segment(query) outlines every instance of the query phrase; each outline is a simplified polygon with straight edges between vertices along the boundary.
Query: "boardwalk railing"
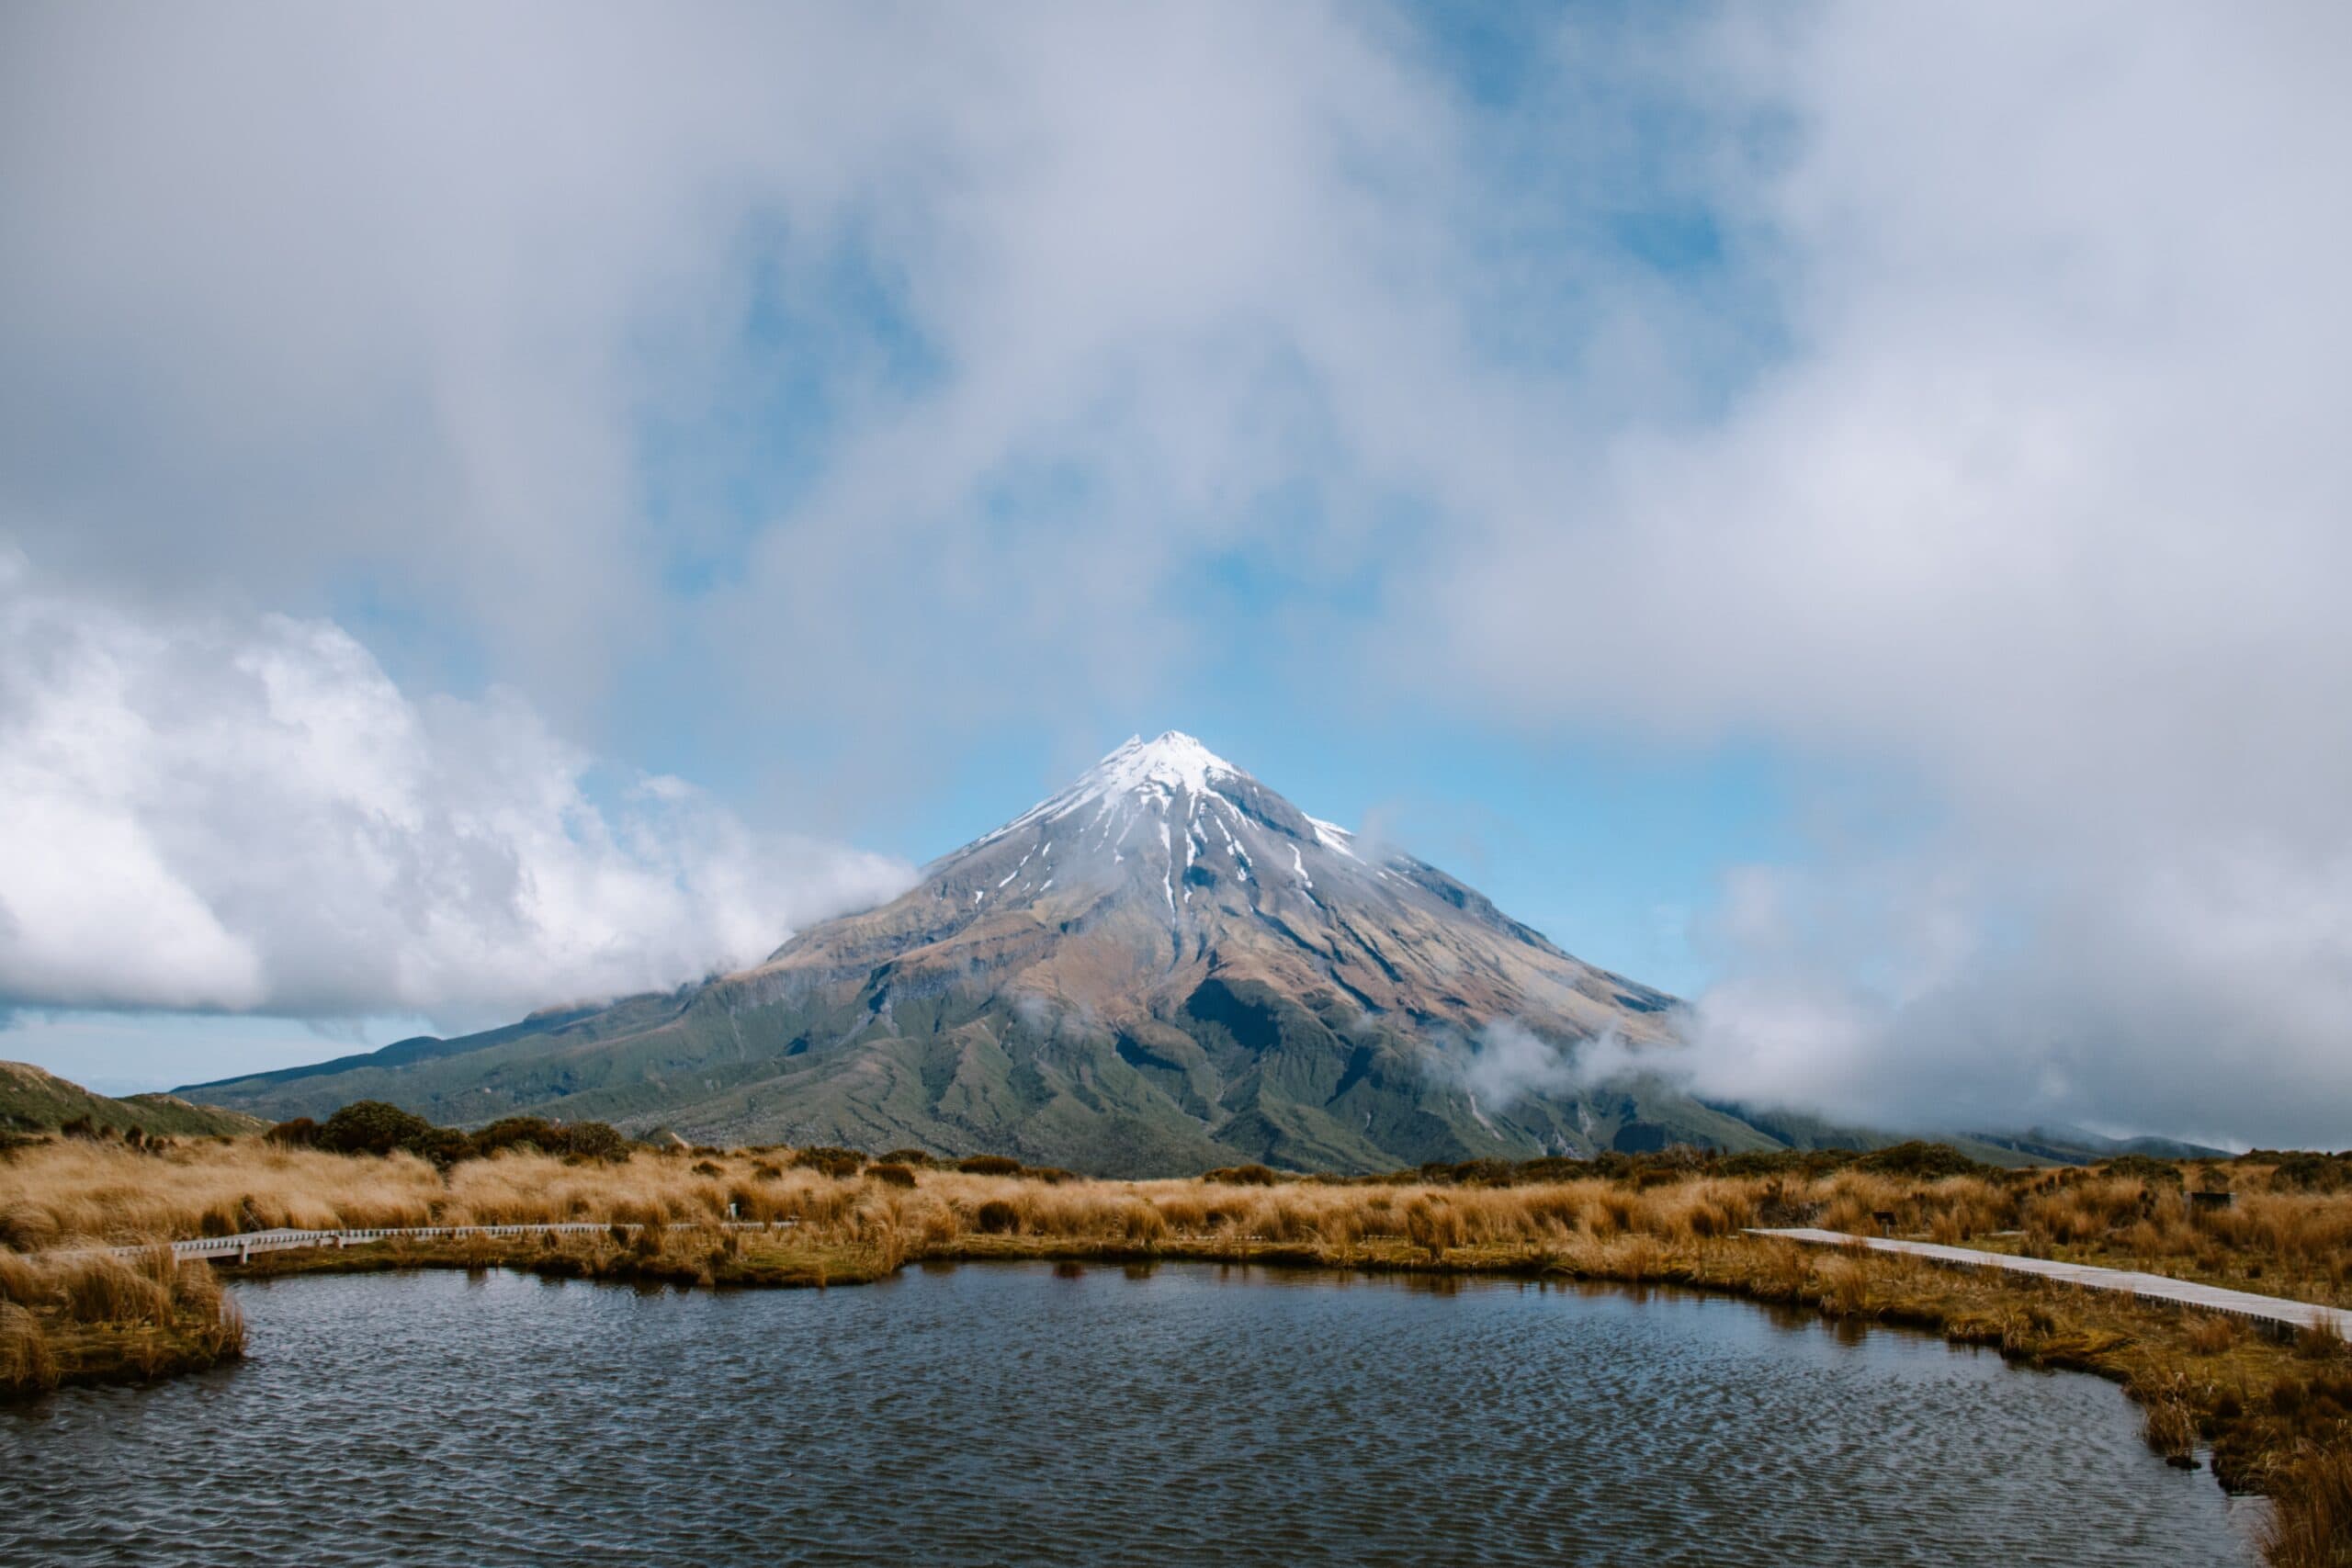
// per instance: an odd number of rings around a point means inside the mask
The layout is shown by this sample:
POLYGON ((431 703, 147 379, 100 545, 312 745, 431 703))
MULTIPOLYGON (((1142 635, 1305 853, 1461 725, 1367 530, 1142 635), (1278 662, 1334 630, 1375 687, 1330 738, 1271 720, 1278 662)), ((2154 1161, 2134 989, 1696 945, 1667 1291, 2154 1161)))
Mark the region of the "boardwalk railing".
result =
POLYGON ((2201 1309, 2248 1319, 2275 1331, 2319 1331, 2352 1339, 2352 1311, 2176 1280, 2165 1276, 1892 1238, 1865 1236, 1814 1228, 1751 1229, 1748 1234, 1813 1246, 1852 1247, 1916 1258, 1951 1266, 1996 1269, 2050 1280, 2085 1289, 2121 1292, 2145 1300, 2201 1309))
MULTIPOLYGON (((313 1230, 282 1228, 165 1243, 177 1258, 248 1260, 257 1253, 322 1247, 335 1248, 402 1238, 444 1239, 473 1236, 509 1237, 525 1235, 607 1233, 615 1229, 634 1233, 642 1227, 638 1224, 576 1222, 560 1224, 361 1228, 313 1230)), ((794 1226, 799 1222, 788 1219, 773 1222, 727 1221, 676 1227, 754 1231, 794 1226)), ((153 1252, 154 1243, 94 1249, 130 1258, 153 1252)))

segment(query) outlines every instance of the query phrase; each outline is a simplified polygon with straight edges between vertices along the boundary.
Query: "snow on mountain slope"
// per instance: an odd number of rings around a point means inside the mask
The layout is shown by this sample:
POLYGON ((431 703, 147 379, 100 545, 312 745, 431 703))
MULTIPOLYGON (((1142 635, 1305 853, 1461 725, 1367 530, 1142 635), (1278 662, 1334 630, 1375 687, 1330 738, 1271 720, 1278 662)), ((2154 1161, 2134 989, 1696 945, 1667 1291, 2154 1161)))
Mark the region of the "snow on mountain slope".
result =
POLYGON ((848 979, 888 953, 885 990, 985 982, 1087 1008, 1109 1019, 1153 1012, 1212 974, 1262 981, 1298 993, 1333 991, 1363 1011, 1471 1030, 1504 1015, 1566 1042, 1611 1029, 1634 1041, 1660 1040, 1667 997, 1577 961, 1453 878, 1408 855, 1359 848, 1344 829, 1314 819, 1190 736, 1171 731, 1148 742, 1131 739, 1057 795, 927 868, 922 885, 885 908, 820 926, 786 943, 755 974, 848 979))

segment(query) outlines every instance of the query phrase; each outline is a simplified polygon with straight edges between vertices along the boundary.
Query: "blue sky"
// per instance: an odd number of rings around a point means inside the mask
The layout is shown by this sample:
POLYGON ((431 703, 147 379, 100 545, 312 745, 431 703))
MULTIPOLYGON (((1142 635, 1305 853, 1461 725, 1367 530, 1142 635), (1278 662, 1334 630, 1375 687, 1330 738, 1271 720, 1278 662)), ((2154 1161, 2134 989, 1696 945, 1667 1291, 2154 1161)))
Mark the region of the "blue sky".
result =
POLYGON ((2323 14, 2143 17, 2135 7, 1293 6, 633 9, 525 4, 378 14, 17 12, 2 23, 0 186, 21 219, 0 240, 0 1050, 107 1086, 182 1081, 692 976, 903 883, 911 866, 1015 814, 1132 732, 1187 729, 1317 815, 1376 826, 1585 956, 1687 997, 1697 1087, 1879 1120, 2078 1121, 2245 1141, 2320 1134, 2352 1100, 2337 1021, 2352 1007, 2352 748, 2310 720, 2352 697, 2342 423, 2345 25, 2323 14))

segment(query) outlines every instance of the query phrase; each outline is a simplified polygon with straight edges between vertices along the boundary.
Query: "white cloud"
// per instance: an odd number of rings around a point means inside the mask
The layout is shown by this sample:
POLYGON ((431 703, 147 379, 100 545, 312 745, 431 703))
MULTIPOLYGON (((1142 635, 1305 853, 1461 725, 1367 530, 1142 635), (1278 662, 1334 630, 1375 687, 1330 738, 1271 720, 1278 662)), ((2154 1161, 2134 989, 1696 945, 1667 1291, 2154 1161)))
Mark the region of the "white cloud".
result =
POLYGON ((1512 1018, 1498 1018, 1488 1022, 1458 1052, 1430 1058, 1431 1070, 1452 1077, 1475 1098, 1483 1111, 1504 1112, 1523 1097, 1579 1092, 1658 1073, 1657 1051, 1631 1049, 1613 1030, 1567 1047, 1554 1044, 1512 1018))
MULTIPOLYGON (((1008 718, 1036 725, 1164 691, 1241 643, 1256 682, 1388 724, 1399 686, 1518 728, 1760 740, 1782 759, 1886 781, 1904 832, 1826 819, 1812 865, 1774 871, 1771 907, 1724 912, 1705 1058, 1729 1077, 1871 1115, 2106 1117, 2245 1138, 2328 1135, 2352 1089, 2336 1027, 2352 964, 2352 730, 2347 411, 2347 14, 2337 8, 1823 5, 1771 16, 1566 25, 1517 52, 1504 105, 1473 104, 1396 16, 1355 8, 1200 4, 1154 10, 503 6, 20 9, 0 27, 0 525, 63 580, 100 583, 130 628, 200 626, 230 602, 319 610, 355 576, 488 657, 574 730, 607 661, 676 648, 751 729, 820 716, 876 771, 1008 718), (644 429, 743 424, 741 449, 806 441, 792 483, 747 509, 645 506, 644 429), (1306 583, 1353 583, 1363 610, 1212 624, 1198 614, 1204 564, 1237 550, 1306 583), (1716 251, 1694 265, 1640 262, 1611 225, 1701 210, 1716 251), (718 584, 684 604, 646 585, 682 555, 718 584), (741 329, 777 297, 806 319, 763 348, 741 329), (757 394, 800 376, 823 394, 779 412, 757 394)), ((530 798, 539 843, 571 778, 482 708, 374 699, 300 620, 256 632, 243 701, 340 713, 317 756, 277 758, 361 821, 393 822, 417 798, 530 798)), ((300 933, 258 940, 232 872, 78 794, 48 800, 51 835, 109 847, 100 936, 141 933, 149 996, 274 996, 300 933)), ((405 889, 404 930, 430 931, 435 897, 497 887, 509 854, 402 863, 348 834, 355 876, 405 889)), ((24 941, 96 985, 110 957, 59 922, 24 941)), ((648 796, 596 818, 632 864, 630 817, 689 811, 648 796)), ((145 740, 65 728, 55 744, 136 761, 145 740)), ((595 862, 537 876, 609 909, 595 862)))
POLYGON ((1680 737, 1751 736, 1874 776, 1912 815, 1901 832, 1824 814, 1808 863, 1735 880, 1714 937, 1724 980, 1700 1001, 1702 1087, 1883 1119, 1984 1125, 2037 1117, 2238 1137, 2341 1141, 2352 1099, 2352 649, 2341 602, 2352 568, 2352 447, 2344 441, 2352 313, 2337 261, 2352 240, 2352 103, 2339 90, 2352 22, 2335 9, 2166 12, 2119 6, 1917 8, 1831 5, 1734 50, 1741 81, 1789 117, 1787 133, 1736 197, 1776 254, 1792 338, 1785 359, 1713 417, 1679 429, 1621 430, 1589 470, 1526 469, 1453 567, 1445 594, 1475 686, 1520 719, 1601 718, 1680 737))
POLYGON ((0 558, 0 993, 17 1005, 210 1010, 333 1016, 410 1012, 463 1024, 500 1020, 555 1001, 667 987, 765 953, 797 924, 888 897, 911 879, 902 863, 820 843, 756 833, 681 780, 635 776, 601 799, 594 760, 561 740, 511 691, 474 702, 403 694, 359 644, 327 621, 134 618, 99 603, 43 589, 20 558, 0 558))

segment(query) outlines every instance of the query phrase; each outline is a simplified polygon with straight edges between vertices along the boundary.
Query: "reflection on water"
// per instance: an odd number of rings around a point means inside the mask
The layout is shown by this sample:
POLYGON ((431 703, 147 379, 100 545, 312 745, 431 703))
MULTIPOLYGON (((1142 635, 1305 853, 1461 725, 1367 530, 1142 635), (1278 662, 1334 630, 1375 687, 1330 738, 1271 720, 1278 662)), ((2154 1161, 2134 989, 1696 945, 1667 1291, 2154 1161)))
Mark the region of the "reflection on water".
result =
POLYGON ((0 1416, 0 1562, 32 1563, 1248 1562, 2222 1564, 2248 1561, 2211 1477, 2171 1471, 2146 1454, 2120 1392, 2092 1378, 2026 1372, 1940 1342, 1687 1293, 1423 1277, 1363 1278, 1202 1265, 922 1267, 871 1288, 711 1295, 455 1273, 308 1278, 242 1288, 254 1357, 248 1364, 144 1390, 75 1391, 0 1416))

